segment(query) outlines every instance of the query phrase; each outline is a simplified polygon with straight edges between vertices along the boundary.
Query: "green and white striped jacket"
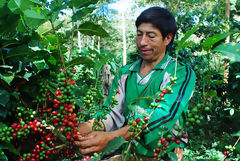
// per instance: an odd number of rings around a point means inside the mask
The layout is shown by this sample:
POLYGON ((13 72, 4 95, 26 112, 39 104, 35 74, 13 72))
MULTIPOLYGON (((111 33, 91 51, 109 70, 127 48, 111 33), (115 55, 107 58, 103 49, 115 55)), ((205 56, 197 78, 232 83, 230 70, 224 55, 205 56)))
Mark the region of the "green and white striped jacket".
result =
MULTIPOLYGON (((136 103, 132 104, 133 100, 139 99, 139 97, 153 96, 160 92, 160 88, 164 88, 170 84, 170 76, 174 77, 176 61, 170 56, 166 54, 162 61, 157 64, 152 71, 149 72, 146 76, 142 77, 139 73, 140 66, 142 61, 141 59, 133 63, 120 68, 112 83, 109 96, 104 104, 106 106, 110 105, 113 93, 113 90, 119 89, 121 92, 114 97, 119 100, 119 104, 115 106, 107 116, 107 119, 103 121, 106 131, 112 131, 120 128, 127 124, 129 117, 134 117, 135 119, 138 117, 143 118, 142 114, 137 112, 143 109, 149 114, 153 111, 149 107, 150 103, 154 102, 154 99, 144 99, 140 100, 136 103), (133 107, 138 109, 133 116, 131 110, 133 107)), ((188 102, 192 96, 194 90, 196 77, 194 71, 187 66, 181 63, 177 63, 177 71, 176 75, 177 79, 176 84, 172 85, 173 94, 167 94, 163 97, 167 100, 159 104, 164 108, 156 109, 149 121, 148 130, 143 132, 142 139, 138 142, 136 142, 137 147, 136 152, 140 155, 153 157, 153 151, 157 146, 158 140, 160 139, 158 133, 162 131, 162 126, 167 126, 169 130, 165 131, 164 133, 170 132, 173 136, 178 134, 172 127, 176 124, 183 126, 186 119, 186 113, 188 109, 188 102)), ((181 138, 181 145, 171 144, 169 151, 176 147, 183 147, 187 143, 187 139, 181 138)))

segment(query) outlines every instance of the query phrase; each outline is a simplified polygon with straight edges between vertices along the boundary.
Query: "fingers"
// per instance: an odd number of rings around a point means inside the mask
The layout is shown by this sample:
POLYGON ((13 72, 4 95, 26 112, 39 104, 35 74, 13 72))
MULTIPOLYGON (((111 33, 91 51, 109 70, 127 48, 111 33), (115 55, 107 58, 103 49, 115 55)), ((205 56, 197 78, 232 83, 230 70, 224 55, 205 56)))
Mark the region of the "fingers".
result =
POLYGON ((87 135, 83 137, 84 136, 79 136, 78 139, 80 141, 84 141, 94 138, 94 135, 89 135, 91 134, 87 135))
POLYGON ((85 148, 79 148, 80 153, 84 155, 91 153, 98 152, 100 151, 97 146, 91 146, 93 147, 85 148))
POLYGON ((86 138, 82 139, 82 138, 77 141, 74 142, 75 145, 80 147, 81 148, 87 148, 93 146, 95 146, 99 144, 99 141, 97 140, 93 137, 88 136, 90 137, 86 138))

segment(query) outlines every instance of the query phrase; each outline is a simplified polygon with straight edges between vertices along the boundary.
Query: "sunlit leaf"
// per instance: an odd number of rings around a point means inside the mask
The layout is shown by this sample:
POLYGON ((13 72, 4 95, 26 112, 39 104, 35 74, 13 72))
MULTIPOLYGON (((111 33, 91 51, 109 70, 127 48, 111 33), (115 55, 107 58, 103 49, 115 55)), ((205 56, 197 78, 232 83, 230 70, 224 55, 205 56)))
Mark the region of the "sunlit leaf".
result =
POLYGON ((212 37, 207 38, 202 44, 202 45, 205 51, 206 50, 207 51, 211 49, 214 44, 221 40, 226 38, 230 33, 226 33, 222 34, 217 34, 212 37))
POLYGON ((240 137, 240 131, 237 132, 233 134, 232 135, 232 136, 236 136, 240 137))
POLYGON ((3 74, 0 74, 0 78, 6 82, 6 83, 10 85, 10 84, 14 78, 14 74, 12 73, 7 73, 3 74))
MULTIPOLYGON (((46 22, 42 24, 38 27, 36 31, 39 33, 37 34, 44 34, 52 30, 52 27, 50 21, 46 21, 46 22)), ((54 28, 58 28, 63 22, 63 21, 56 20, 53 24, 54 24, 54 28)))
POLYGON ((28 27, 30 27, 32 29, 36 29, 47 20, 46 18, 43 14, 36 12, 38 11, 28 9, 28 10, 23 11, 24 13, 24 18, 28 27))
POLYGON ((238 44, 231 42, 230 43, 226 43, 218 45, 218 46, 213 49, 214 52, 219 52, 226 56, 228 56, 232 62, 240 62, 240 43, 236 43, 238 44))
POLYGON ((14 67, 12 66, 4 65, 0 65, 0 68, 11 69, 14 67))
POLYGON ((37 68, 39 71, 45 69, 49 69, 49 67, 46 63, 45 60, 41 60, 37 61, 34 61, 33 63, 37 68))

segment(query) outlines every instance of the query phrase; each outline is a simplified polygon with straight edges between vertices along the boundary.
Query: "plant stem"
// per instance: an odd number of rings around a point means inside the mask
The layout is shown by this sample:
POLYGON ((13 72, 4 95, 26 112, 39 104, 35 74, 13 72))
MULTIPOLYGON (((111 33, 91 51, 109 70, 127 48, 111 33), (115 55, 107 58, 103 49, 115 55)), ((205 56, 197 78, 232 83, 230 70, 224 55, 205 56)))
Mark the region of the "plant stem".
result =
POLYGON ((123 161, 126 161, 128 154, 128 153, 130 150, 132 143, 132 142, 131 140, 127 149, 127 154, 125 156, 123 161))
POLYGON ((61 48, 59 42, 58 36, 56 32, 52 21, 50 20, 51 25, 54 33, 56 36, 57 43, 59 51, 61 61, 62 61, 64 69, 66 69, 65 63, 61 48))
POLYGON ((175 67, 175 71, 174 78, 176 78, 177 68, 178 56, 178 49, 176 52, 176 58, 175 67))

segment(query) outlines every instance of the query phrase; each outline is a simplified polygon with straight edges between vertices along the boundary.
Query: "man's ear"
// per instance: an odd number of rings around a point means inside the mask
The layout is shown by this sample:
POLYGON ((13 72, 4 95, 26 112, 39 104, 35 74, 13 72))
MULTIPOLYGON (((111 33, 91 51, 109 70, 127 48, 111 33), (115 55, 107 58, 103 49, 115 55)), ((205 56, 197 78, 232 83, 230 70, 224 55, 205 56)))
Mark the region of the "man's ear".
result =
POLYGON ((164 42, 164 44, 167 46, 171 41, 173 37, 173 35, 174 34, 170 33, 165 37, 164 42))

